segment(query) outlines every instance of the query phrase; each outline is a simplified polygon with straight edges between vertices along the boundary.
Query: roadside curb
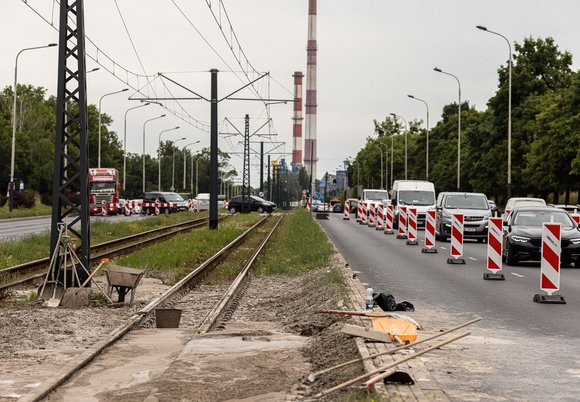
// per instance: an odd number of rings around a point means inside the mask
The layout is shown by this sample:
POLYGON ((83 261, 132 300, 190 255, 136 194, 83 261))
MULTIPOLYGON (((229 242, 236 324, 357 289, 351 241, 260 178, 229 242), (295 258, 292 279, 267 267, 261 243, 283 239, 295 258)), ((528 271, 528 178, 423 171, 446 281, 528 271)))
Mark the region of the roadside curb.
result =
MULTIPOLYGON (((416 384, 410 385, 394 384, 387 386, 381 384, 373 386, 378 395, 387 397, 391 400, 420 401, 449 401, 448 396, 429 372, 419 357, 399 366, 399 370, 408 372, 416 384)), ((327 236, 334 250, 337 259, 348 286, 348 309, 355 310, 363 310, 366 289, 350 267, 331 239, 327 236)), ((391 348, 387 344, 378 342, 367 343, 361 338, 354 338, 361 357, 386 351, 391 348)), ((363 362, 366 371, 369 372, 394 361, 402 355, 384 355, 372 360, 370 359, 363 362)), ((359 325, 370 327, 370 321, 359 317, 350 317, 359 325)), ((415 349, 409 348, 407 354, 415 349)), ((323 230, 322 226, 317 222, 323 230)))
POLYGON ((0 218, 0 222, 5 222, 3 221, 10 222, 14 222, 32 220, 42 218, 51 218, 51 215, 40 215, 36 216, 25 217, 13 218, 7 218, 9 217, 4 218, 0 218))

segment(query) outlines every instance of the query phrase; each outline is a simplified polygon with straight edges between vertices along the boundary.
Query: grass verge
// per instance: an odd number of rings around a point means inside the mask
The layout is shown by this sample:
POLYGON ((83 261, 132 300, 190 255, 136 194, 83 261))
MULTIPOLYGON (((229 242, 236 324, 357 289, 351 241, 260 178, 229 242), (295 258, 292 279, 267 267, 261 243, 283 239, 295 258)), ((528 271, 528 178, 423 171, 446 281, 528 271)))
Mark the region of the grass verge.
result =
MULTIPOLYGON (((100 220, 91 223, 91 244, 96 244, 152 229, 206 216, 207 212, 197 214, 181 213, 156 216, 138 220, 114 223, 111 223, 100 220)), ((0 268, 5 268, 29 261, 44 258, 49 256, 50 248, 50 233, 42 233, 44 234, 33 235, 14 241, 0 242, 0 268)))
MULTIPOLYGON (((12 217, 15 218, 33 217, 40 216, 51 215, 52 211, 52 207, 43 204, 37 201, 34 207, 30 208, 23 208, 13 209, 12 213, 12 217)), ((0 219, 9 219, 9 208, 7 202, 6 205, 0 208, 0 219)))

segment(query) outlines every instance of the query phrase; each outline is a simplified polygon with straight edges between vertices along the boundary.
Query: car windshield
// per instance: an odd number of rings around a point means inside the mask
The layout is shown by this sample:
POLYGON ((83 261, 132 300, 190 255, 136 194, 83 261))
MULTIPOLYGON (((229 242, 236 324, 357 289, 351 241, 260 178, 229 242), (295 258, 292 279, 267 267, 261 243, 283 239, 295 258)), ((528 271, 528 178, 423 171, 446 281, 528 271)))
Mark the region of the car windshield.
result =
POLYGON ((399 203, 405 205, 424 206, 433 205, 435 202, 435 197, 433 192, 416 190, 407 190, 403 191, 399 191, 399 203))
POLYGON ((116 183, 114 182, 92 182, 90 191, 94 193, 105 192, 113 192, 115 191, 116 183))
POLYGON ((366 200, 368 200, 379 201, 383 199, 388 198, 388 192, 384 190, 379 190, 375 191, 365 191, 364 194, 366 200))
POLYGON ((163 195, 167 202, 168 201, 177 202, 181 202, 185 200, 178 194, 174 193, 167 193, 163 195))
POLYGON ((446 198, 444 207, 452 209, 470 209, 487 210, 488 208, 487 200, 484 196, 464 194, 464 195, 459 194, 457 195, 448 195, 446 198))
POLYGON ((543 223, 560 223, 563 229, 574 229, 574 222, 567 213, 555 210, 553 211, 519 211, 514 215, 512 226, 541 227, 543 223))

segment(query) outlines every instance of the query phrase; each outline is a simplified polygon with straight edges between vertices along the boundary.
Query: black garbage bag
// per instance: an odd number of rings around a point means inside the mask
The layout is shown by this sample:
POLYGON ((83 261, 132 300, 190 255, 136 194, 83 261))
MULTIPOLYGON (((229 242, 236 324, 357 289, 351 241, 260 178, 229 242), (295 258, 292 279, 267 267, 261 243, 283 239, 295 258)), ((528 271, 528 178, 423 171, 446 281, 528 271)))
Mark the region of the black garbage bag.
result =
POLYGON ((396 311, 396 308, 397 304, 395 299, 393 295, 389 294, 381 293, 373 293, 374 302, 384 311, 396 311))
POLYGON ((395 310, 398 311, 415 311, 413 304, 407 301, 403 301, 401 302, 396 304, 396 306, 395 310))

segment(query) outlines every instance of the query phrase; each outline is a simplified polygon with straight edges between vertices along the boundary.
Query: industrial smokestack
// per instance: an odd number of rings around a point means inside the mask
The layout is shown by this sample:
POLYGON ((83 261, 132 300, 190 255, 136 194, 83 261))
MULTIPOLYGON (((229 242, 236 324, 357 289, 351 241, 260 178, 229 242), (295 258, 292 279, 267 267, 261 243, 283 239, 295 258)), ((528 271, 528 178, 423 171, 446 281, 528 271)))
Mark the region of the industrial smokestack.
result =
POLYGON ((302 80, 304 76, 301 71, 297 71, 293 74, 294 80, 294 96, 293 121, 293 140, 292 163, 292 170, 296 171, 302 162, 302 119, 303 121, 302 112, 302 80))
POLYGON ((309 0, 308 31, 307 54, 307 71, 306 92, 305 115, 305 152, 304 165, 314 185, 317 172, 317 161, 316 128, 316 112, 317 108, 316 83, 317 48, 316 35, 316 23, 317 5, 316 0, 309 0))

